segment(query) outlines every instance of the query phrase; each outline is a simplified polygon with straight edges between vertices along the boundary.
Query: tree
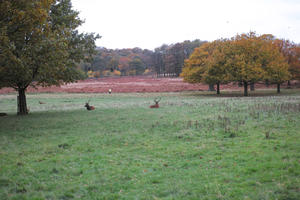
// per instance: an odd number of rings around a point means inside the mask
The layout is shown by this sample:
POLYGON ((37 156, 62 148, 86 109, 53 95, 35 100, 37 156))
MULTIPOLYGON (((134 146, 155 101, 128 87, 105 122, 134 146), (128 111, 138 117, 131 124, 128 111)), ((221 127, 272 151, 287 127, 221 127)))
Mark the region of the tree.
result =
POLYGON ((215 42, 206 43, 198 48, 196 48, 189 58, 185 60, 184 68, 183 69, 181 75, 184 79, 184 81, 191 83, 207 83, 211 85, 217 84, 217 93, 220 94, 220 89, 219 85, 224 81, 223 79, 226 75, 224 69, 223 62, 225 62, 218 58, 224 58, 224 56, 217 58, 223 54, 221 46, 222 41, 213 41, 215 42))
MULTIPOLYGON (((300 47, 294 43, 288 40, 282 39, 274 39, 274 43, 279 49, 279 50, 283 55, 285 59, 288 64, 288 70, 290 73, 291 74, 290 79, 293 80, 300 80, 300 47)), ((290 86, 290 80, 288 80, 288 86, 290 86)))
POLYGON ((90 61, 91 55, 95 53, 95 40, 100 36, 93 34, 81 34, 75 29, 83 23, 78 17, 78 12, 72 10, 71 0, 21 0, 17 1, 5 0, 0 1, 0 87, 11 87, 18 91, 18 115, 24 115, 28 114, 25 93, 28 86, 35 86, 39 85, 43 86, 58 85, 65 83, 77 81, 81 76, 75 64, 83 60, 90 61))
POLYGON ((261 37, 252 32, 251 33, 238 35, 230 40, 219 40, 209 43, 207 43, 198 48, 191 54, 190 58, 185 61, 185 66, 181 75, 184 77, 184 81, 192 83, 200 82, 217 84, 217 93, 219 93, 219 84, 229 82, 229 81, 240 82, 244 85, 244 96, 248 96, 248 85, 258 81, 267 80, 277 84, 278 88, 278 92, 280 92, 280 84, 289 78, 288 65, 283 56, 280 52, 278 47, 272 42, 271 37, 265 35, 261 37))
POLYGON ((277 93, 280 93, 280 85, 284 82, 291 79, 291 75, 289 71, 289 65, 285 57, 280 51, 278 47, 271 41, 267 41, 262 48, 264 48, 264 54, 262 54, 263 59, 262 62, 264 63, 263 67, 266 72, 265 77, 264 79, 269 82, 277 84, 277 93))
POLYGON ((227 71, 226 64, 226 51, 228 51, 228 44, 229 42, 225 40, 218 40, 213 43, 214 49, 211 54, 212 55, 209 55, 207 60, 206 63, 206 69, 204 74, 203 75, 203 81, 211 85, 217 85, 217 94, 220 94, 220 84, 229 82, 228 69, 227 71))
POLYGON ((230 71, 231 81, 237 81, 235 82, 242 81, 244 88, 244 96, 248 96, 248 85, 264 79, 265 72, 262 67, 263 64, 261 59, 262 51, 263 41, 258 38, 254 32, 249 32, 251 33, 238 35, 231 40, 231 44, 230 51, 227 55, 227 62, 228 70, 230 71))
POLYGON ((195 49, 188 59, 186 59, 184 63, 184 67, 181 74, 185 82, 194 83, 198 83, 202 82, 202 78, 204 73, 205 73, 206 61, 209 55, 212 53, 213 49, 211 43, 206 43, 200 47, 196 48, 195 49))
POLYGON ((133 60, 129 62, 129 66, 131 74, 134 75, 141 75, 145 70, 145 66, 143 62, 140 60, 142 59, 137 58, 133 59, 133 60))

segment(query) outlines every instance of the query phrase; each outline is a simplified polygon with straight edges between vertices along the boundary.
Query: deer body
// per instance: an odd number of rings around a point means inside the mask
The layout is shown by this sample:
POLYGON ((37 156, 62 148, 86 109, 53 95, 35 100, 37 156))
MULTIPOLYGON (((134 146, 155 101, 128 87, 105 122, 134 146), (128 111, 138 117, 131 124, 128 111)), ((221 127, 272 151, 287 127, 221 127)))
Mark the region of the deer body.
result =
POLYGON ((0 113, 0 117, 5 116, 7 116, 7 113, 0 113))
POLYGON ((150 108, 159 108, 159 104, 153 104, 155 105, 151 105, 150 108))
POLYGON ((154 100, 155 104, 150 106, 150 108, 159 108, 159 104, 158 104, 161 99, 162 98, 155 98, 154 100))
POLYGON ((86 103, 85 106, 87 109, 87 110, 91 111, 89 110, 95 110, 95 107, 94 106, 90 106, 89 103, 86 103))

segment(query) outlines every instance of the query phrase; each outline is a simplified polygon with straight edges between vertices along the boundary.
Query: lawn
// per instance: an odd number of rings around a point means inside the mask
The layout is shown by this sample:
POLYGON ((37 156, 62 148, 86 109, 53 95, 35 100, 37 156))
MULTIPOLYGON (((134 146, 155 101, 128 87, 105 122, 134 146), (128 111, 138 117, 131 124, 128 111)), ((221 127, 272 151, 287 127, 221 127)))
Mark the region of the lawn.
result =
POLYGON ((16 116, 16 95, 0 95, 0 112, 7 112, 9 116, 0 118, 0 199, 231 199, 300 199, 300 90, 283 90, 283 94, 274 96, 274 91, 258 91, 250 97, 244 97, 226 92, 219 97, 212 93, 196 92, 170 93, 86 94, 27 94, 30 113, 27 117, 16 116), (162 97, 159 109, 149 109, 156 95, 162 97), (90 104, 97 108, 93 111, 87 111, 83 106, 90 98, 90 104), (46 104, 39 104, 40 100, 46 104))

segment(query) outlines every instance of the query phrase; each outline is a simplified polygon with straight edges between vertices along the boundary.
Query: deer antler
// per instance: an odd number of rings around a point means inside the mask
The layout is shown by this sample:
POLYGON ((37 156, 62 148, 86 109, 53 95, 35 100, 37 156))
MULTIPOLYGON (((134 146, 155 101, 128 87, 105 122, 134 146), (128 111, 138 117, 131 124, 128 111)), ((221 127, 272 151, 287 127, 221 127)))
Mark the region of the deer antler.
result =
POLYGON ((161 99, 161 97, 158 97, 154 99, 155 104, 156 103, 160 103, 159 102, 161 99))

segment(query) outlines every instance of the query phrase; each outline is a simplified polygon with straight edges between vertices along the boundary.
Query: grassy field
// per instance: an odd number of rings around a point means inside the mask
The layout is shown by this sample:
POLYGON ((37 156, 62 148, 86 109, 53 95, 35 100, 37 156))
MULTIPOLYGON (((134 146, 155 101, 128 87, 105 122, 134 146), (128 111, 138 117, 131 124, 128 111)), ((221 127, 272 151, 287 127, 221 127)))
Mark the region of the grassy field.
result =
POLYGON ((33 94, 27 96, 30 115, 23 117, 16 116, 16 95, 0 95, 0 112, 7 112, 9 116, 0 118, 0 199, 229 199, 300 199, 300 90, 284 90, 281 96, 273 96, 274 91, 258 91, 251 97, 240 97, 236 94, 223 93, 219 98, 213 94, 197 92, 149 94, 33 94), (157 95, 162 97, 159 109, 148 109, 157 95), (96 110, 88 112, 83 106, 91 98, 90 104, 96 106, 96 110), (40 100, 47 104, 38 104, 40 100))

